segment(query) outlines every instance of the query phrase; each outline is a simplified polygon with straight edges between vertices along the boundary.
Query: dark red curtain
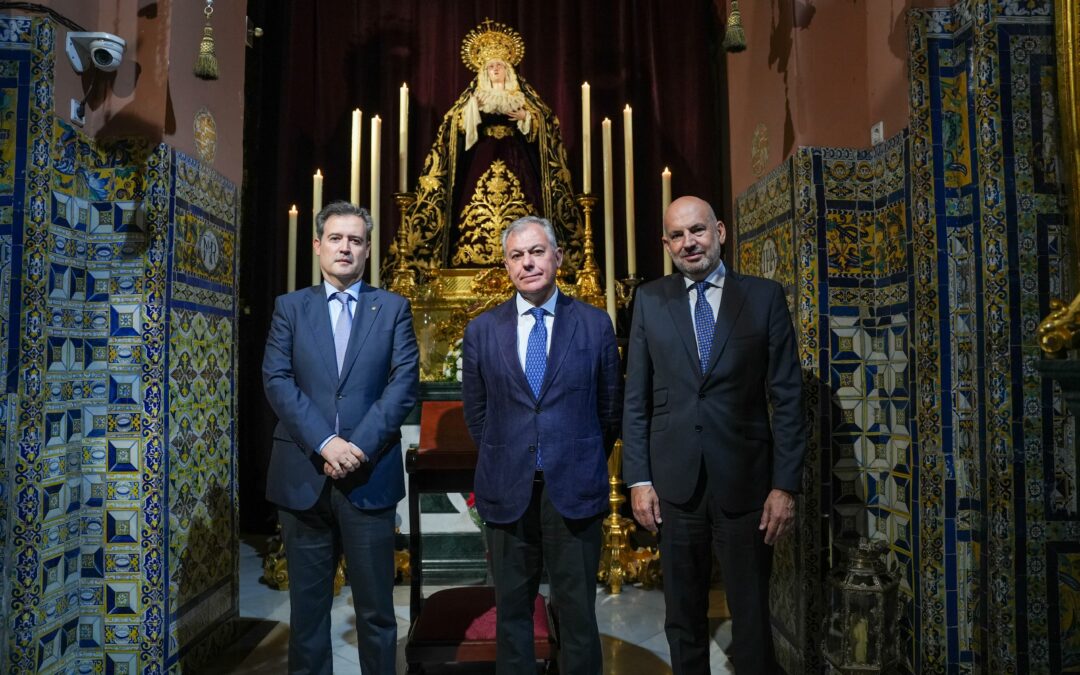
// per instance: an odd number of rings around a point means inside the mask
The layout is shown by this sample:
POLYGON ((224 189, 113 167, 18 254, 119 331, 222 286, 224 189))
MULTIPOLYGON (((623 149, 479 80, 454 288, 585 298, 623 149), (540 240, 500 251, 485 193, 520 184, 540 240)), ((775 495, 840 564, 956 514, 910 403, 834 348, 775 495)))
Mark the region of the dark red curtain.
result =
MULTIPOLYGON (((248 53, 241 289, 246 307, 241 328, 252 347, 243 358, 241 374, 254 384, 275 295, 285 291, 287 209, 295 202, 301 215, 301 233, 310 231, 311 177, 317 167, 325 174, 324 201, 348 197, 351 110, 359 106, 364 114, 361 202, 368 203, 369 120, 376 113, 383 119, 381 229, 383 257, 397 229, 397 214, 390 195, 397 187, 398 88, 405 81, 410 86, 409 175, 411 190, 444 113, 473 77, 460 58, 461 40, 486 17, 516 28, 525 40, 525 56, 518 69, 559 116, 575 190, 581 190, 581 83, 591 84, 593 120, 593 192, 602 197, 601 120, 607 116, 613 123, 617 277, 626 276, 623 173, 622 110, 627 103, 633 108, 636 236, 639 275, 648 280, 662 274, 660 173, 666 165, 673 171, 673 195, 694 194, 712 201, 722 218, 729 209, 722 148, 727 124, 720 44, 725 16, 722 1, 590 0, 316 0, 284 3, 274 0, 249 0, 249 15, 265 33, 248 53)), ((269 446, 269 413, 257 387, 241 399, 242 442, 269 446)), ((308 283, 311 248, 303 244, 298 253, 298 284, 308 283)), ((602 231, 602 216, 594 220, 598 237, 602 231)), ((601 235, 596 256, 603 262, 601 235)))

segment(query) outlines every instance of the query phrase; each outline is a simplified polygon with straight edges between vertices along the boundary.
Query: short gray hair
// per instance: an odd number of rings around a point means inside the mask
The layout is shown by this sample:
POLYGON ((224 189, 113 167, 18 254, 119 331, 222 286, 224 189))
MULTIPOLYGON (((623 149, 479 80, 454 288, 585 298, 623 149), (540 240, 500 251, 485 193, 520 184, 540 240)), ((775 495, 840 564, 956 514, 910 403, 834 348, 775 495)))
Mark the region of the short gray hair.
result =
POLYGON ((559 248, 555 232, 550 220, 537 216, 529 215, 517 219, 505 228, 501 236, 501 242, 505 259, 507 252, 506 244, 509 236, 533 224, 541 226, 553 250, 559 248))
POLYGON ((373 225, 372 219, 367 209, 343 200, 337 200, 326 205, 316 216, 316 237, 321 240, 324 232, 325 223, 329 218, 337 216, 359 216, 365 224, 365 238, 370 242, 373 225))

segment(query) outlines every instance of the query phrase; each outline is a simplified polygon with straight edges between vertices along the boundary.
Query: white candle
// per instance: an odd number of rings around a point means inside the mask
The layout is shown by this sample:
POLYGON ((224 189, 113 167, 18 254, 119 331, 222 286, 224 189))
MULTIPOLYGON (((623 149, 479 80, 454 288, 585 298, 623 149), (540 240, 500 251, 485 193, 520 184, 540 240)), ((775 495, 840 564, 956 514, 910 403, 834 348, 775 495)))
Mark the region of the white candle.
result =
POLYGON ((591 108, 590 85, 586 82, 581 86, 582 94, 582 150, 583 172, 582 180, 583 190, 585 194, 591 194, 591 108))
MULTIPOLYGON (((323 177, 320 170, 317 170, 313 177, 313 209, 312 232, 313 242, 319 240, 316 227, 317 223, 317 217, 322 208, 322 199, 323 177)), ((313 243, 312 268, 311 266, 312 281, 312 285, 318 285, 321 280, 321 271, 318 256, 315 252, 313 243)))
POLYGON ((613 193, 611 122, 606 117, 602 123, 604 214, 605 272, 606 309, 614 326, 616 319, 615 272, 613 193))
MULTIPOLYGON (((661 221, 663 224, 663 218, 671 202, 671 172, 666 166, 662 173, 662 208, 661 221)), ((665 248, 664 253, 664 274, 668 275, 672 273, 672 260, 665 248)))
POLYGON ((381 118, 376 114, 371 121, 371 147, 370 184, 371 196, 370 213, 372 220, 372 228, 370 236, 370 278, 372 286, 379 287, 381 283, 379 265, 380 267, 380 255, 379 251, 380 241, 379 233, 380 221, 380 160, 381 138, 381 118))
POLYGON ((361 110, 357 108, 352 113, 352 128, 350 162, 350 199, 351 203, 358 205, 360 198, 360 185, 361 173, 360 164, 362 137, 362 114, 361 110))
POLYGON ((625 212, 627 247, 627 270, 630 277, 636 276, 636 249, 634 211, 633 143, 632 132, 632 111, 629 105, 626 105, 623 112, 624 130, 625 197, 625 212))
POLYGON ((403 83, 400 89, 399 96, 399 145, 398 150, 399 180, 399 192, 407 192, 407 167, 408 129, 408 106, 409 104, 407 84, 403 83))
POLYGON ((291 292, 296 290, 296 261, 298 229, 298 211, 295 203, 288 212, 288 230, 287 287, 287 291, 291 292))

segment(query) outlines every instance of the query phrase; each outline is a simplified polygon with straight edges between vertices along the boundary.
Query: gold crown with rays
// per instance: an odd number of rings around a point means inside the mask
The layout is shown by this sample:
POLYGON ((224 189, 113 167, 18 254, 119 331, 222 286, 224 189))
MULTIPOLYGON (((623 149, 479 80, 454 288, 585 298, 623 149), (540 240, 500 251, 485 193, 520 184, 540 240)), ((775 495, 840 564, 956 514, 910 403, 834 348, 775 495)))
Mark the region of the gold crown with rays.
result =
POLYGON ((490 59, 499 59, 515 68, 523 58, 525 49, 524 42, 518 32, 506 25, 486 18, 481 24, 469 32, 463 40, 461 52, 462 60, 469 69, 478 73, 490 59))

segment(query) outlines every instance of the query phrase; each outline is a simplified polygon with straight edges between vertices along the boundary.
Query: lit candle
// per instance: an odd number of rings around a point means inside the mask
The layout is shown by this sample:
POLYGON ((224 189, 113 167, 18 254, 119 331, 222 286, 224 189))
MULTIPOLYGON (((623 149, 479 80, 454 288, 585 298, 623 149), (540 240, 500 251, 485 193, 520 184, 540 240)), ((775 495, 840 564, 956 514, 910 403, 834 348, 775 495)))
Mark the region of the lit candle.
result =
POLYGON ((627 266, 628 276, 632 277, 636 276, 636 253, 634 207, 633 147, 632 122, 632 111, 629 105, 626 105, 623 112, 624 130, 625 196, 625 212, 627 247, 627 266))
POLYGON ((605 118, 602 123, 604 214, 605 272, 606 309, 614 326, 616 319, 615 273, 613 193, 612 150, 611 123, 609 119, 605 118))
POLYGON ((407 84, 403 83, 400 89, 399 96, 399 146, 398 150, 399 180, 399 192, 407 192, 407 159, 408 137, 408 106, 409 104, 407 84))
POLYGON ((298 228, 298 211, 295 203, 288 212, 288 242, 287 275, 287 291, 291 292, 296 289, 296 260, 298 228))
POLYGON ((379 235, 380 217, 380 173, 381 121, 380 116, 376 115, 371 119, 371 144, 370 187, 371 195, 370 213, 372 220, 372 228, 370 236, 370 278, 372 286, 379 287, 381 282, 380 275, 380 255, 379 251, 380 239, 379 235))
MULTIPOLYGON (((671 172, 666 166, 662 173, 662 205, 661 224, 671 201, 671 172)), ((672 273, 672 260, 665 248, 664 253, 664 274, 668 275, 672 273)))
POLYGON ((581 86, 582 94, 582 137, 583 185, 583 191, 586 195, 591 193, 591 114, 590 85, 586 82, 581 86))
POLYGON ((361 110, 357 108, 352 113, 352 125, 350 171, 350 201, 354 204, 359 205, 360 195, 360 185, 361 173, 360 164, 362 137, 362 114, 361 110))
MULTIPOLYGON (((322 210, 322 199, 323 177, 320 170, 317 170, 313 177, 313 207, 312 234, 313 242, 318 240, 316 225, 318 213, 322 210)), ((321 271, 317 254, 315 252, 313 243, 312 268, 311 266, 312 280, 312 285, 318 285, 321 280, 321 271)))

